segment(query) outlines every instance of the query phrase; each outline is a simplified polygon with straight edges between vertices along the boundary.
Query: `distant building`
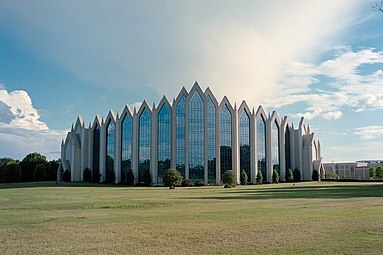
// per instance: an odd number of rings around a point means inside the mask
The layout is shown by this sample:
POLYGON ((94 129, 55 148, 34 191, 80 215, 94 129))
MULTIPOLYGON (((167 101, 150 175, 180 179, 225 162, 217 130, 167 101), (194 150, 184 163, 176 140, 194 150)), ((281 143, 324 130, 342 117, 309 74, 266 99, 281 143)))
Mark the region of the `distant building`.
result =
POLYGON ((324 168, 326 173, 332 172, 336 173, 339 177, 341 179, 369 180, 369 168, 375 166, 383 166, 383 160, 359 160, 361 161, 342 163, 323 163, 324 168))
POLYGON ((72 181, 82 181, 84 169, 89 168, 93 175, 100 174, 102 182, 114 175, 116 183, 123 182, 128 170, 133 170, 136 183, 143 181, 144 172, 150 172, 153 184, 162 184, 164 171, 169 168, 177 168, 184 178, 213 185, 220 184, 225 171, 234 169, 238 182, 241 169, 247 172, 249 182, 255 182, 258 171, 261 171, 266 182, 271 182, 273 169, 280 173, 281 181, 285 179, 286 169, 298 169, 301 173, 302 180, 311 180, 313 170, 319 170, 323 176, 320 142, 315 138, 308 125, 304 124, 303 117, 296 130, 286 117, 280 119, 276 112, 267 115, 260 105, 257 110, 249 108, 244 100, 238 108, 230 103, 226 96, 219 103, 209 88, 203 92, 197 82, 188 93, 184 87, 171 104, 164 95, 158 106, 151 107, 144 101, 139 109, 134 108, 133 113, 126 105, 121 114, 115 115, 111 110, 105 119, 97 115, 92 123, 87 128, 80 116, 61 145, 61 174, 65 169, 70 171, 72 181))

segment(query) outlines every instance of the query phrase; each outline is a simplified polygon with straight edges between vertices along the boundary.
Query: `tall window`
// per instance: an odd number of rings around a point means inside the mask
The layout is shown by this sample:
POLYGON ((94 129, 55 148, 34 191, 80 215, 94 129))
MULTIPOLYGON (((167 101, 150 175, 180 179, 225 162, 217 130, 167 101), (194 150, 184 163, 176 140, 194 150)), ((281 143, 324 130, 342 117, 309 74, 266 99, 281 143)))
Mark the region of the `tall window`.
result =
POLYGON ((189 103, 189 115, 188 119, 189 123, 189 155, 189 169, 190 179, 196 181, 204 181, 204 134, 205 134, 204 130, 205 126, 204 119, 204 115, 205 111, 204 106, 204 102, 200 94, 196 90, 191 97, 189 103))
POLYGON ((265 121, 262 116, 260 116, 257 122, 257 170, 261 172, 263 177, 264 182, 265 181, 267 180, 266 165, 266 134, 265 121))
POLYGON ((99 181, 99 169, 100 151, 100 129, 98 125, 96 125, 96 126, 93 133, 93 160, 92 179, 94 181, 99 181))
POLYGON ((127 114, 122 121, 121 146, 121 154, 122 152, 121 159, 121 182, 126 183, 127 183, 127 173, 132 170, 131 164, 132 156, 132 122, 129 116, 127 114))
POLYGON ((186 111, 185 107, 186 103, 186 99, 185 96, 182 96, 176 107, 176 167, 183 177, 185 177, 185 170, 186 150, 186 146, 185 142, 186 136, 186 111))
POLYGON ((208 113, 207 120, 207 125, 208 147, 208 181, 211 185, 216 183, 216 107, 213 102, 209 95, 207 98, 207 109, 208 113))
POLYGON ((220 113, 220 152, 221 174, 221 179, 222 181, 223 174, 228 170, 232 170, 232 117, 230 112, 226 104, 225 104, 220 113))
POLYGON ((290 143, 290 131, 288 126, 286 127, 285 138, 285 158, 286 170, 291 169, 291 164, 290 143))
POLYGON ((138 174, 138 182, 140 182, 144 181, 144 176, 146 175, 150 175, 150 134, 151 136, 150 127, 150 115, 147 109, 145 108, 139 118, 139 151, 138 174))
POLYGON ((158 166, 157 182, 162 184, 163 180, 163 175, 166 170, 170 168, 170 164, 171 142, 171 121, 170 112, 167 106, 164 104, 158 114, 158 163, 157 161, 158 166))
POLYGON ((115 124, 110 119, 107 125, 106 148, 106 170, 105 181, 110 183, 115 181, 114 165, 114 161, 115 155, 114 157, 115 135, 115 124))
POLYGON ((246 173, 248 177, 248 181, 250 181, 250 118, 246 110, 245 109, 240 113, 239 127, 240 149, 240 171, 244 170, 246 173))
POLYGON ((271 143, 272 149, 272 154, 271 158, 272 160, 272 164, 273 170, 276 170, 280 176, 280 169, 279 150, 279 127, 276 121, 274 121, 274 122, 272 125, 271 143))

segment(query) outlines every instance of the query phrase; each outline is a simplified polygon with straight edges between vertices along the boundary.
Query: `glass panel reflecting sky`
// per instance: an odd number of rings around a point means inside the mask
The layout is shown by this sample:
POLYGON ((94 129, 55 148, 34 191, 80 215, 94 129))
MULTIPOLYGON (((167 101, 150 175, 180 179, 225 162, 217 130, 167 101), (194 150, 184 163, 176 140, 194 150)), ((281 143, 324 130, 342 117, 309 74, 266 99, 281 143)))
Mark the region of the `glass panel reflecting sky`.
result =
POLYGON ((127 178, 127 171, 132 170, 131 166, 132 154, 132 121, 128 114, 123 119, 122 123, 121 138, 121 154, 122 152, 121 159, 121 181, 124 183, 128 182, 127 181, 126 176, 127 178))
POLYGON ((230 112, 226 104, 225 104, 220 113, 220 152, 221 174, 221 179, 222 181, 223 174, 228 170, 232 170, 232 117, 230 112))
POLYGON ((265 183, 267 179, 266 168, 266 129, 265 120, 264 120, 261 115, 257 121, 257 165, 257 170, 261 172, 263 176, 263 180, 265 183))
POLYGON ((163 175, 166 170, 170 168, 170 164, 171 142, 171 116, 168 107, 164 104, 158 114, 158 154, 157 183, 163 183, 163 175))
POLYGON ((271 143, 272 149, 272 164, 273 170, 276 169, 280 177, 280 171, 279 152, 279 129, 278 125, 276 121, 274 121, 274 122, 272 125, 271 143))
POLYGON ((208 113, 207 120, 207 124, 208 146, 208 181, 211 185, 216 183, 216 130, 216 108, 210 96, 208 96, 207 99, 207 115, 208 113))
POLYGON ((176 107, 176 167, 183 177, 185 177, 185 170, 186 150, 186 146, 185 142, 186 136, 186 100, 185 96, 182 96, 176 107))
POLYGON ((240 150, 240 171, 245 170, 246 173, 248 177, 248 181, 250 181, 250 119, 249 115, 245 109, 240 113, 239 126, 240 150))
POLYGON ((106 182, 114 182, 115 177, 114 170, 114 162, 115 154, 114 156, 115 146, 115 127, 114 123, 110 120, 107 126, 107 131, 106 144, 107 148, 106 149, 106 174, 105 178, 106 182))
POLYGON ((138 173, 138 182, 142 182, 143 180, 144 173, 148 171, 150 172, 150 138, 151 134, 150 129, 150 120, 151 122, 150 114, 146 108, 145 108, 142 113, 139 119, 139 152, 138 173))

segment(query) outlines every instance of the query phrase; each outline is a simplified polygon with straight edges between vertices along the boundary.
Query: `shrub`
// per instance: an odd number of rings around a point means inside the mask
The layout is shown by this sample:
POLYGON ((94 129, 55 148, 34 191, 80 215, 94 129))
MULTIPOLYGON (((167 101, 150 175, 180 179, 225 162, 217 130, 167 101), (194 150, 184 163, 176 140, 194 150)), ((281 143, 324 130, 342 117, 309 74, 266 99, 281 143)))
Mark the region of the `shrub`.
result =
POLYGON ((299 182, 301 179, 301 174, 300 172, 296 167, 293 172, 293 178, 294 182, 299 182))
POLYGON ((326 174, 326 178, 329 179, 338 179, 338 174, 334 172, 329 172, 327 173, 326 174))
POLYGON ((110 184, 114 183, 116 178, 115 175, 114 170, 112 169, 106 169, 106 173, 105 178, 106 176, 105 181, 105 183, 109 183, 110 184))
POLYGON ((224 173, 223 178, 223 183, 226 185, 223 187, 228 188, 235 187, 237 183, 236 184, 236 180, 235 175, 233 170, 228 170, 224 173))
POLYGON ((182 182, 182 187, 191 187, 192 185, 192 181, 188 179, 183 179, 182 182))
POLYGON ((145 170, 143 174, 142 181, 143 179, 143 183, 147 186, 150 186, 152 181, 151 175, 149 170, 145 170))
POLYGON ((376 178, 381 179, 383 179, 383 167, 382 166, 378 166, 377 168, 376 166, 376 178))
POLYGON ((256 184, 261 185, 263 182, 263 176, 261 171, 258 171, 256 178, 256 184))
POLYGON ((163 176, 163 182, 165 186, 169 187, 169 189, 173 189, 177 186, 180 186, 182 182, 182 177, 178 170, 174 169, 170 169, 166 170, 163 176))
POLYGON ((39 163, 41 164, 37 164, 33 172, 33 179, 36 181, 45 181, 47 177, 47 171, 45 165, 46 164, 39 163))
POLYGON ((86 168, 85 169, 83 175, 83 181, 86 182, 90 182, 91 180, 91 171, 88 167, 86 168))
POLYGON ((201 187, 201 186, 205 186, 205 182, 203 181, 196 181, 194 184, 194 186, 201 187))
POLYGON ((133 185, 134 183, 134 177, 135 179, 134 174, 132 170, 133 169, 129 169, 127 172, 127 178, 126 176, 128 186, 129 185, 133 185))
POLYGON ((279 175, 277 171, 277 170, 274 169, 273 171, 272 178, 272 182, 275 183, 279 183, 279 175))
POLYGON ((247 185, 248 181, 248 177, 246 172, 243 170, 240 172, 240 184, 243 185, 247 185))
POLYGON ((101 174, 99 173, 99 169, 94 169, 92 175, 92 182, 99 182, 101 178, 101 174))
POLYGON ((286 182, 292 182, 294 180, 293 175, 293 173, 291 169, 288 169, 286 172, 286 177, 285 175, 286 182))
POLYGON ((319 181, 319 171, 317 170, 313 170, 312 176, 312 180, 315 181, 319 181))
POLYGON ((65 171, 63 175, 63 181, 66 182, 70 182, 71 180, 71 173, 68 169, 66 170, 65 171))
POLYGON ((376 175, 376 168, 374 167, 370 167, 369 170, 369 175, 370 179, 375 179, 376 175))

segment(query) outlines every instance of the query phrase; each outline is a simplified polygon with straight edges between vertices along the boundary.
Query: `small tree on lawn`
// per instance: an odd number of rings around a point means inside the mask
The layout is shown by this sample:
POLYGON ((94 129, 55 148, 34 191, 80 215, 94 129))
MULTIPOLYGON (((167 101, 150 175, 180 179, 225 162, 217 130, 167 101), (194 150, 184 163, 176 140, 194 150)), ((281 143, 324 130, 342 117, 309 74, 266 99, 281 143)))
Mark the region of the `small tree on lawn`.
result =
POLYGON ((272 180, 273 183, 279 183, 279 176, 278 172, 274 169, 273 171, 272 180))
POLYGON ((170 169, 166 170, 163 177, 163 181, 165 186, 169 187, 169 189, 173 189, 177 186, 180 186, 182 183, 182 177, 178 170, 174 169, 170 169))
POLYGON ((293 180, 293 173, 291 169, 288 169, 286 172, 286 177, 285 175, 286 182, 292 182, 293 180))
POLYGON ((294 182, 299 182, 301 180, 301 176, 300 172, 296 167, 293 172, 293 178, 294 182))
POLYGON ((235 175, 233 170, 227 170, 224 174, 222 179, 225 186, 223 187, 227 188, 231 188, 236 186, 236 180, 235 175))
POLYGON ((86 168, 85 169, 83 175, 83 181, 86 182, 90 182, 91 180, 91 171, 88 167, 86 168))
POLYGON ((243 170, 240 172, 240 184, 243 185, 247 185, 248 181, 248 177, 246 172, 243 170))
POLYGON ((63 177, 63 181, 66 182, 70 182, 71 180, 71 173, 68 169, 64 172, 63 177))
POLYGON ((256 184, 261 185, 263 182, 263 176, 261 171, 258 171, 256 178, 256 184))
POLYGON ((134 183, 134 174, 132 170, 133 169, 129 169, 127 172, 127 178, 126 176, 127 184, 129 185, 133 185, 134 183))
POLYGON ((374 167, 370 167, 369 170, 369 175, 370 179, 375 179, 376 175, 376 168, 374 167))
POLYGON ((143 181, 145 185, 150 186, 152 181, 151 175, 149 170, 148 169, 144 171, 143 175, 142 179, 143 177, 143 181))
POLYGON ((378 166, 377 168, 376 166, 376 178, 379 179, 383 179, 383 168, 382 166, 378 166))
POLYGON ((315 181, 319 181, 319 171, 317 170, 313 170, 312 176, 312 180, 315 181))

